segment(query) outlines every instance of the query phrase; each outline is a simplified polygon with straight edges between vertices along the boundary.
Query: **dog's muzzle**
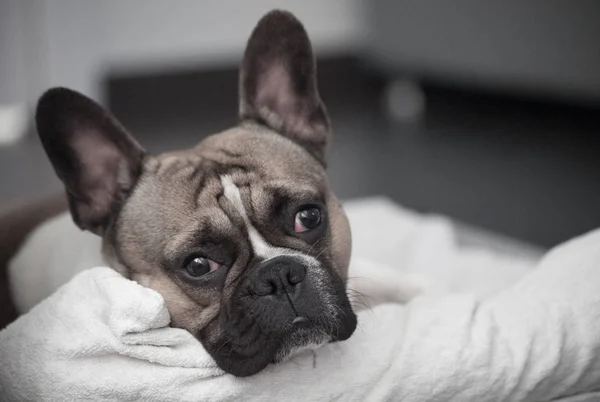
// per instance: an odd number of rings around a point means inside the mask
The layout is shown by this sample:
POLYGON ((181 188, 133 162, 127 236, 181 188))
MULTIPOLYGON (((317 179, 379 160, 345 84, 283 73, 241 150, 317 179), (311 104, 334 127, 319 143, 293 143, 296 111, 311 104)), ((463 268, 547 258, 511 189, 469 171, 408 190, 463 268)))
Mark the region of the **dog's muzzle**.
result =
POLYGON ((224 308, 220 316, 221 330, 221 339, 208 349, 221 368, 237 376, 246 376, 254 374, 271 363, 279 361, 297 350, 313 345, 320 345, 329 341, 341 341, 349 338, 356 328, 357 320, 346 295, 343 282, 323 267, 310 265, 297 256, 285 255, 262 261, 257 261, 248 270, 237 286, 228 304, 224 308))

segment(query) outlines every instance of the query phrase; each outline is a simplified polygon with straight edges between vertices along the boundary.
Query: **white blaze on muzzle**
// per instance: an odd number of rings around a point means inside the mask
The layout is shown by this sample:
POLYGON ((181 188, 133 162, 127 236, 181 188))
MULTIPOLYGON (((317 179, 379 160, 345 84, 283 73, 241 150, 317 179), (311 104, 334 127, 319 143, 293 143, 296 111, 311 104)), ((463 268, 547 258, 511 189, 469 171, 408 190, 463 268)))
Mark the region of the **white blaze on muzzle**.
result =
POLYGON ((239 189, 233 181, 230 175, 224 175, 220 177, 224 190, 224 195, 234 207, 243 219, 245 224, 254 254, 259 257, 268 260, 282 255, 289 256, 293 256, 297 257, 309 266, 320 266, 319 262, 313 257, 299 251, 288 248, 277 247, 270 244, 264 238, 252 224, 249 218, 241 198, 239 189))

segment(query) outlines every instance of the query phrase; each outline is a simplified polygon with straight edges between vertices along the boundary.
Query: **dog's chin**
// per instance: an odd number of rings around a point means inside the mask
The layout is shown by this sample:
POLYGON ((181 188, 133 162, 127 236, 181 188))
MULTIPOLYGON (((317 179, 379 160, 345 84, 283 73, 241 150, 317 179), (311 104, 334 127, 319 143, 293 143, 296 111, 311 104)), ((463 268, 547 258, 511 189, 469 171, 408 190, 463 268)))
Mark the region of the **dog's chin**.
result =
POLYGON ((257 374, 272 364, 279 364, 308 352, 313 351, 328 343, 349 339, 356 327, 356 316, 352 313, 348 320, 344 323, 343 328, 338 328, 333 336, 318 326, 312 327, 296 328, 279 335, 273 335, 256 340, 250 343, 242 343, 241 340, 231 339, 227 342, 223 342, 211 348, 207 348, 216 362, 222 370, 237 377, 245 377, 257 374))
POLYGON ((319 330, 307 330, 301 329, 289 335, 290 336, 284 343, 272 362, 275 364, 279 364, 310 351, 313 351, 332 341, 331 336, 319 330))
POLYGON ((276 336, 267 338, 245 345, 241 345, 234 339, 208 351, 222 370, 237 377, 245 377, 254 375, 263 370, 271 364, 278 364, 309 350, 315 349, 331 341, 332 337, 318 329, 301 328, 293 331, 283 336, 276 336))

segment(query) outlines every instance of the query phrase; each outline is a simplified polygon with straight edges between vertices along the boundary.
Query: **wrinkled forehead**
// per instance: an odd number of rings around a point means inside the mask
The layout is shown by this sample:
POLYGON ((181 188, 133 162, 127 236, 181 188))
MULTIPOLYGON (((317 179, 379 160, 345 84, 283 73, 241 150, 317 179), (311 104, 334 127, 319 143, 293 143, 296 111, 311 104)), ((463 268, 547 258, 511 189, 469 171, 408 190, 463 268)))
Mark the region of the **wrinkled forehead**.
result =
POLYGON ((311 202, 326 202, 328 188, 327 181, 323 168, 309 153, 289 140, 267 130, 251 126, 237 128, 209 137, 194 148, 162 154, 148 161, 146 165, 146 174, 142 177, 130 204, 126 206, 134 218, 131 223, 135 225, 154 225, 145 229, 155 232, 157 227, 165 237, 176 236, 185 237, 200 230, 211 231, 205 235, 211 237, 237 237, 235 220, 239 218, 240 205, 234 205, 226 195, 228 184, 238 191, 243 209, 251 220, 267 220, 279 208, 311 202))
POLYGON ((300 193, 324 189, 327 181, 323 166, 303 148, 286 138, 256 124, 245 124, 238 127, 208 137, 194 148, 162 154, 151 163, 151 167, 158 180, 182 187, 191 186, 202 192, 205 186, 209 193, 215 182, 221 182, 222 177, 227 175, 233 178, 235 183, 241 186, 250 186, 270 190, 277 190, 292 193, 300 193))
POLYGON ((253 170, 257 173, 273 177, 295 177, 296 179, 313 181, 325 178, 325 174, 322 166, 313 156, 302 147, 291 140, 261 125, 250 123, 246 123, 232 129, 210 136, 193 149, 207 159, 211 159, 230 166, 242 161, 246 170, 253 170))

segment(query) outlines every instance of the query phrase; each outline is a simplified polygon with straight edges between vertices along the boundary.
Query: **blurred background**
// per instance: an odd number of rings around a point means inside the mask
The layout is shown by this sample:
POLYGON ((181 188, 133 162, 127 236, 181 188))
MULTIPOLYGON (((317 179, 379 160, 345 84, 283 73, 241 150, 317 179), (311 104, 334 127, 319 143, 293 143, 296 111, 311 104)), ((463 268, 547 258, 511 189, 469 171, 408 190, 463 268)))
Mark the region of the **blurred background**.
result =
POLYGON ((414 210, 446 215, 468 225, 537 246, 549 247, 600 225, 600 2, 596 0, 433 1, 413 0, 306 0, 300 1, 168 0, 0 0, 0 206, 61 189, 36 135, 31 113, 41 92, 57 84, 79 90, 110 108, 151 153, 192 146, 205 136, 235 124, 237 105, 237 69, 247 38, 261 15, 274 8, 290 9, 305 24, 317 53, 321 94, 330 111, 336 134, 329 167, 331 182, 342 200, 380 194, 414 210))

